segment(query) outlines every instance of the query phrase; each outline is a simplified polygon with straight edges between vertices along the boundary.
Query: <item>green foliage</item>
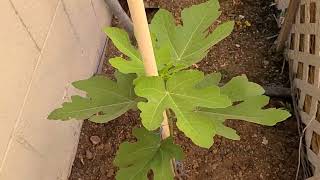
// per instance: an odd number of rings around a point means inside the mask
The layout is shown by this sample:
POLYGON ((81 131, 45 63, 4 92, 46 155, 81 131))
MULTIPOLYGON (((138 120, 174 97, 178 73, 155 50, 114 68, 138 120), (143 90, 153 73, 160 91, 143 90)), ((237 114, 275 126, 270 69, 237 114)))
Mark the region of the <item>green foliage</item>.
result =
POLYGON ((206 115, 208 119, 227 119, 242 120, 258 124, 264 125, 271 126, 290 117, 290 113, 284 110, 272 108, 267 109, 263 109, 269 102, 269 97, 263 95, 264 91, 262 87, 257 84, 248 81, 247 77, 243 75, 243 76, 234 77, 234 78, 221 88, 221 92, 229 97, 235 105, 224 108, 214 109, 202 108, 197 110, 197 113, 200 114, 206 115))
POLYGON ((168 180, 173 179, 174 176, 172 172, 171 165, 171 159, 176 158, 174 159, 181 160, 183 157, 183 153, 181 148, 173 143, 173 138, 168 138, 163 141, 160 140, 159 135, 153 132, 147 130, 143 128, 137 128, 133 130, 133 135, 137 138, 137 142, 133 143, 125 142, 121 144, 116 156, 114 163, 120 168, 117 174, 116 178, 119 180, 148 180, 147 175, 150 169, 153 171, 154 177, 155 180, 168 180))
MULTIPOLYGON (((176 72, 175 68, 182 69, 200 61, 207 53, 209 48, 217 43, 229 35, 233 29, 234 23, 233 21, 227 22, 217 26, 213 32, 209 33, 208 29, 221 13, 219 10, 220 6, 217 0, 209 0, 211 1, 184 9, 181 14, 183 22, 183 26, 174 24, 176 23, 171 13, 166 10, 160 9, 155 15, 150 26, 153 37, 155 55, 159 72, 163 76, 176 72)), ((130 40, 126 32, 117 28, 112 27, 104 29, 108 36, 113 42, 116 47, 130 59, 125 61, 123 58, 110 59, 111 65, 123 73, 135 73, 139 75, 143 75, 143 64, 140 56, 137 50, 130 42, 130 40)))
MULTIPOLYGON (((198 108, 192 113, 194 117, 197 117, 203 121, 210 121, 214 130, 213 129, 213 133, 230 139, 237 140, 241 138, 236 134, 236 131, 226 127, 223 123, 226 119, 239 120, 243 120, 245 121, 263 125, 271 126, 286 119, 290 117, 290 113, 284 110, 272 108, 267 109, 263 109, 269 102, 269 98, 263 95, 264 91, 262 87, 257 84, 248 81, 247 76, 239 76, 234 78, 221 88, 221 93, 227 95, 232 101, 234 105, 224 108, 198 108)), ((205 147, 209 147, 213 144, 208 144, 208 146, 202 146, 205 147)))
POLYGON ((74 82, 73 86, 87 93, 86 97, 76 96, 71 97, 72 101, 63 103, 62 107, 53 111, 48 118, 57 120, 84 119, 99 123, 105 123, 121 115, 130 109, 139 109, 142 123, 145 128, 134 129, 133 133, 137 138, 137 142, 133 143, 125 142, 120 147, 114 162, 120 169, 115 177, 120 180, 130 179, 135 180, 147 179, 148 172, 152 170, 155 180, 173 179, 170 162, 173 158, 182 159, 182 150, 178 146, 173 144, 173 136, 161 141, 158 134, 152 132, 160 127, 163 119, 163 112, 169 110, 173 112, 169 120, 173 122, 176 117, 176 126, 199 147, 210 148, 213 144, 213 136, 218 135, 235 140, 241 139, 235 130, 224 125, 225 120, 241 120, 258 124, 271 126, 291 116, 286 110, 272 108, 266 109, 269 99, 264 93, 263 88, 257 84, 248 81, 246 75, 235 77, 223 86, 220 87, 221 73, 213 73, 205 76, 200 70, 184 70, 191 65, 200 61, 207 53, 209 48, 230 34, 233 28, 233 22, 226 22, 217 26, 211 34, 208 29, 220 14, 218 0, 211 0, 207 2, 184 9, 181 14, 183 25, 177 25, 171 13, 165 10, 159 10, 155 15, 150 26, 157 66, 159 71, 160 77, 144 77, 144 68, 141 56, 137 49, 130 41, 128 34, 123 30, 114 27, 105 29, 106 33, 118 49, 126 56, 109 59, 110 64, 118 70, 115 75, 116 81, 111 80, 102 76, 95 76, 89 79, 74 82))
POLYGON ((197 85, 196 83, 196 88, 202 88, 212 85, 218 85, 218 84, 221 80, 221 74, 219 73, 213 73, 206 75, 203 80, 198 83, 197 85))
POLYGON ((250 83, 245 75, 242 76, 240 76, 232 78, 226 85, 221 88, 223 94, 225 94, 233 101, 231 102, 242 101, 244 100, 248 97, 261 95, 265 93, 264 89, 259 85, 255 83, 251 82, 250 83))
POLYGON ((121 57, 117 57, 109 59, 109 61, 112 66, 116 68, 121 72, 125 74, 135 73, 139 76, 144 75, 144 68, 142 62, 139 60, 132 60, 128 61, 124 59, 121 57))
POLYGON ((149 130, 157 129, 161 124, 163 117, 162 115, 163 111, 170 108, 174 111, 177 118, 177 124, 180 130, 181 130, 197 144, 202 144, 203 141, 212 141, 212 135, 208 136, 208 130, 207 122, 198 120, 200 119, 188 115, 188 113, 197 107, 218 108, 224 108, 230 106, 231 102, 227 96, 220 94, 220 89, 214 85, 203 88, 197 88, 194 86, 204 79, 204 74, 200 71, 190 70, 188 71, 182 71, 175 74, 166 82, 160 77, 142 77, 137 80, 135 89, 136 95, 146 98, 149 102, 139 102, 138 107, 141 111, 140 115, 144 126, 149 130))
POLYGON ((268 104, 269 99, 265 96, 261 96, 264 92, 263 88, 256 84, 248 81, 245 75, 234 78, 220 89, 217 85, 220 78, 220 74, 212 74, 207 76, 210 80, 205 82, 212 82, 212 84, 204 84, 205 80, 203 73, 199 71, 191 70, 178 72, 165 82, 161 77, 142 77, 137 80, 135 89, 136 95, 146 98, 149 102, 139 102, 138 107, 141 111, 140 115, 144 126, 149 130, 157 129, 160 126, 163 119, 162 112, 167 109, 172 109, 177 117, 177 127, 197 145, 208 148, 212 146, 213 142, 213 136, 216 134, 235 140, 240 139, 234 130, 224 126, 223 123, 226 119, 239 119, 264 125, 273 125, 291 116, 287 111, 275 109, 262 110, 263 107, 268 104), (236 105, 231 106, 232 102, 238 102, 244 101, 236 105), (196 86, 202 85, 201 89, 196 86))
POLYGON ((71 97, 72 102, 67 102, 63 103, 63 107, 55 110, 48 116, 48 119, 57 120, 68 120, 72 118, 79 119, 88 119, 91 121, 99 123, 104 123, 114 119, 118 117, 130 109, 135 108, 138 100, 137 96, 134 94, 132 82, 135 77, 134 75, 125 75, 120 73, 116 73, 117 82, 110 80, 103 76, 95 76, 89 79, 85 80, 78 81, 73 83, 73 86, 80 90, 87 92, 87 97, 75 96, 71 97))
POLYGON ((131 73, 135 73, 139 75, 143 75, 144 73, 144 69, 140 54, 138 51, 131 43, 128 35, 127 32, 121 29, 113 27, 105 28, 105 32, 112 41, 115 46, 125 55, 129 57, 130 60, 126 60, 120 57, 113 58, 109 60, 110 64, 121 72, 126 74, 131 73))
MULTIPOLYGON (((127 74, 131 73, 135 73, 139 76, 144 75, 144 67, 143 65, 141 56, 137 49, 131 44, 129 37, 126 31, 123 30, 115 27, 107 27, 109 28, 105 28, 105 32, 112 41, 117 48, 125 55, 130 59, 128 60, 123 59, 125 58, 118 57, 110 59, 109 61, 112 66, 117 69, 121 72, 127 74)), ((155 44, 154 50, 158 69, 159 70, 161 71, 163 69, 170 59, 170 55, 168 45, 158 46, 155 44)))
POLYGON ((221 12, 219 10, 220 6, 218 0, 209 0, 208 2, 190 7, 183 10, 181 14, 183 25, 176 25, 174 18, 170 12, 162 9, 157 12, 154 17, 151 24, 151 30, 156 36, 158 43, 162 45, 165 44, 169 44, 171 57, 171 62, 175 65, 184 65, 187 67, 198 62, 206 56, 208 49, 229 35, 233 29, 234 22, 230 21, 217 26, 213 32, 209 34, 208 29, 216 19, 220 16, 221 12))
POLYGON ((277 109, 273 108, 265 109, 261 109, 269 103, 269 97, 261 95, 263 96, 256 96, 250 97, 242 102, 236 105, 225 108, 216 109, 212 109, 202 108, 199 110, 197 110, 197 114, 206 115, 207 118, 213 120, 218 119, 216 120, 227 119, 242 120, 259 124, 263 125, 272 126, 281 121, 286 119, 290 117, 290 113, 285 110, 277 109))

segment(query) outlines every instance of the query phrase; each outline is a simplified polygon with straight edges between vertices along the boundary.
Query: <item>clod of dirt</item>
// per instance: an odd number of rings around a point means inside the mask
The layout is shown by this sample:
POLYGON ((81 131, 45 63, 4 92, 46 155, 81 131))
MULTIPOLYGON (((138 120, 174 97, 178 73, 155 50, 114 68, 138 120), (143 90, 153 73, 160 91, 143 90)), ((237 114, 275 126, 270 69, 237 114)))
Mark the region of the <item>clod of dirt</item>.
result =
POLYGON ((109 142, 108 144, 105 144, 104 147, 105 152, 108 153, 112 152, 112 146, 109 142))
POLYGON ((114 174, 114 170, 112 169, 108 171, 107 176, 108 177, 112 177, 114 174))
POLYGON ((93 159, 93 154, 90 150, 86 150, 86 158, 90 160, 93 159))
POLYGON ((100 143, 101 141, 100 137, 98 136, 92 136, 91 135, 90 140, 93 145, 96 145, 100 143))

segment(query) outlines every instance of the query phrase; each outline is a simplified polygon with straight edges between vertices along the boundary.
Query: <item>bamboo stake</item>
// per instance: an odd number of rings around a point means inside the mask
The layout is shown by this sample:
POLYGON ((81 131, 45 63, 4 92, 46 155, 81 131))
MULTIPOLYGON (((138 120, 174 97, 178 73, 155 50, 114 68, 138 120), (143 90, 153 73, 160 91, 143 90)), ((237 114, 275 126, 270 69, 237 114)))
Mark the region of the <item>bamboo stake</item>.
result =
MULTIPOLYGON (((143 0, 127 0, 133 23, 134 29, 134 33, 138 44, 139 50, 141 54, 143 59, 144 69, 147 76, 158 76, 158 72, 155 59, 152 43, 150 34, 146 15, 143 0)), ((170 129, 169 127, 167 115, 165 111, 163 113, 163 120, 162 125, 161 138, 164 139, 170 136, 170 129)))

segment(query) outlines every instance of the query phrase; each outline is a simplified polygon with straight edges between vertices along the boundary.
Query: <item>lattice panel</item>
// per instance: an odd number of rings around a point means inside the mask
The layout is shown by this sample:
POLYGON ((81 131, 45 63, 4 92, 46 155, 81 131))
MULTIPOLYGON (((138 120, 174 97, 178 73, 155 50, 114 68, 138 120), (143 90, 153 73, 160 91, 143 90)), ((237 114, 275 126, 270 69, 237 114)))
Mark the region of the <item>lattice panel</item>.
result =
POLYGON ((293 71, 295 75, 294 83, 293 83, 296 88, 299 110, 302 121, 308 127, 305 134, 308 158, 314 167, 314 175, 319 177, 320 173, 320 99, 320 82, 319 84, 320 76, 320 0, 301 0, 301 3, 292 27, 291 33, 289 36, 288 57, 293 64, 293 71))

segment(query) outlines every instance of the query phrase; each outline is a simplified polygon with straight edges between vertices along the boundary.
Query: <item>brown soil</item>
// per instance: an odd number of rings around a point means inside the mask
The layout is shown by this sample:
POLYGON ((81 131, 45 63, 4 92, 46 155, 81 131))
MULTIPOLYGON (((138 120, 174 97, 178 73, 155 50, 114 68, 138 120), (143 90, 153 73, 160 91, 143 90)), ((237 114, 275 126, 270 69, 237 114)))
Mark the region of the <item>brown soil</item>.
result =
MULTIPOLYGON (((268 180, 290 180, 295 178, 298 155, 298 136, 295 118, 290 119, 273 127, 266 127, 239 121, 228 121, 227 124, 237 130, 241 137, 241 141, 233 141, 215 136, 215 145, 209 149, 200 148, 196 146, 180 132, 175 133, 175 141, 182 146, 185 153, 185 159, 179 165, 181 171, 180 178, 190 180, 196 179, 201 180, 255 180, 259 179, 268 180)), ((220 20, 234 19, 239 23, 232 35, 211 49, 208 55, 202 62, 198 63, 199 68, 207 73, 219 70, 223 75, 223 79, 228 80, 235 75, 246 74, 250 80, 264 85, 277 84, 289 86, 286 71, 280 75, 283 59, 280 55, 274 54, 271 50, 275 39, 269 39, 278 32, 275 19, 272 14, 277 12, 270 6, 271 0, 221 0, 221 8, 223 12, 220 20), (244 26, 246 20, 252 26, 244 26), (242 20, 240 15, 245 16, 242 20)), ((117 169, 112 164, 116 152, 121 142, 133 139, 131 132, 132 128, 140 125, 138 113, 131 111, 106 124, 95 124, 86 121, 83 126, 78 150, 71 174, 70 180, 113 180, 117 169), (89 139, 93 136, 97 136, 102 140, 95 145, 89 139)), ((168 0, 151 0, 146 2, 149 6, 165 8, 173 12, 177 18, 182 8, 205 1, 203 0, 172 0, 168 4, 168 0)), ((288 107, 286 100, 272 99, 270 106, 279 107, 288 107)), ((120 54, 110 42, 107 51, 108 55, 107 59, 120 54)), ((108 75, 112 74, 113 70, 107 63, 103 71, 108 75)))

